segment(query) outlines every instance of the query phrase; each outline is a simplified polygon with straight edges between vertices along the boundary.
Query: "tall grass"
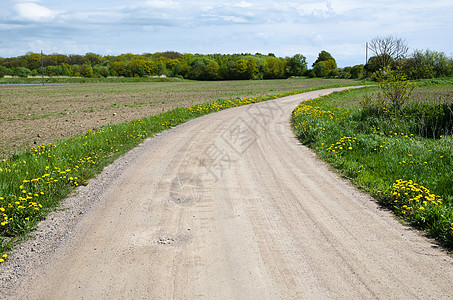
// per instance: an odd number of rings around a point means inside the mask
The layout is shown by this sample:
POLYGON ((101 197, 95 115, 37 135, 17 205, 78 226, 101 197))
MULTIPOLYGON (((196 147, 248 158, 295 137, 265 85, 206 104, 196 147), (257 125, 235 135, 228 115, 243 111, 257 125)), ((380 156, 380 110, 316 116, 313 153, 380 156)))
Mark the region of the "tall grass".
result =
MULTIPOLYGON (((409 103, 395 115, 385 107, 365 109, 360 106, 360 101, 364 95, 376 92, 372 88, 337 93, 300 104, 293 112, 292 121, 294 130, 300 140, 317 151, 320 157, 329 162, 360 187, 369 192, 384 205, 415 226, 422 229, 448 247, 453 248, 453 138, 451 130, 452 114, 443 115, 441 111, 450 105, 451 97, 442 102, 418 99, 416 103, 409 103), (420 107, 436 110, 432 118, 427 118, 422 123, 420 107)), ((434 85, 430 89, 437 89, 434 85)))

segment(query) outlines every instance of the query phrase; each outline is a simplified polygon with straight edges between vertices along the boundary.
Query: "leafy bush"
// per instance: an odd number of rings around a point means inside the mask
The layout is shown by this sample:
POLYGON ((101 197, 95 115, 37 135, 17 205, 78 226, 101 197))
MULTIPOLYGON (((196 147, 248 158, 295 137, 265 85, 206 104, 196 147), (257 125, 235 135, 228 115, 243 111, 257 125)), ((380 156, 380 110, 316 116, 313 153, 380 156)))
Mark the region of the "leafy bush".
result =
POLYGON ((397 117, 403 104, 408 100, 413 88, 407 80, 406 76, 399 70, 393 70, 388 67, 383 70, 375 73, 375 77, 379 82, 379 92, 373 97, 365 94, 361 103, 364 110, 370 109, 373 110, 382 111, 384 115, 397 117))
POLYGON ((427 99, 416 101, 409 101, 411 93, 415 86, 410 84, 403 73, 398 70, 391 70, 387 69, 376 77, 380 78, 379 89, 377 93, 364 95, 360 103, 362 108, 359 114, 354 117, 363 131, 367 125, 370 128, 379 128, 386 132, 408 132, 422 137, 431 138, 439 138, 443 135, 453 134, 453 101, 445 99, 427 99))
POLYGON ((411 57, 404 61, 403 65, 404 71, 409 78, 414 79, 424 79, 441 77, 453 75, 453 60, 445 55, 446 53, 427 50, 423 52, 424 51, 419 50, 415 50, 411 57))
POLYGON ((356 65, 352 67, 350 71, 351 77, 352 78, 357 79, 362 78, 364 69, 364 65, 356 65))
POLYGON ((29 76, 31 72, 30 69, 23 67, 17 67, 12 69, 11 75, 21 77, 25 77, 29 76))
POLYGON ((0 78, 2 78, 6 75, 10 75, 10 69, 6 68, 2 66, 0 66, 0 78))

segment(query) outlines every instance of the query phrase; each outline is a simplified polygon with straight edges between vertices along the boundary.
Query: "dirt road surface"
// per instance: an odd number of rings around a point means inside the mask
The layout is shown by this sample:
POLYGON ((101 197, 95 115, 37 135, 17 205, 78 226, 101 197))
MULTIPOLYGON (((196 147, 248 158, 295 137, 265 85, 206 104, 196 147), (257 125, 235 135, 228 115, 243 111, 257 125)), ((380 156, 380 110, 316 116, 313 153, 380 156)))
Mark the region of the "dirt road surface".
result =
POLYGON ((453 259, 416 232, 396 221, 389 212, 380 209, 373 199, 359 191, 332 171, 294 137, 289 124, 290 113, 299 102, 338 90, 332 88, 227 110, 194 120, 145 142, 129 159, 124 169, 98 192, 99 200, 80 217, 62 242, 34 268, 18 279, 15 287, 1 292, 10 299, 451 299, 453 295, 453 259))

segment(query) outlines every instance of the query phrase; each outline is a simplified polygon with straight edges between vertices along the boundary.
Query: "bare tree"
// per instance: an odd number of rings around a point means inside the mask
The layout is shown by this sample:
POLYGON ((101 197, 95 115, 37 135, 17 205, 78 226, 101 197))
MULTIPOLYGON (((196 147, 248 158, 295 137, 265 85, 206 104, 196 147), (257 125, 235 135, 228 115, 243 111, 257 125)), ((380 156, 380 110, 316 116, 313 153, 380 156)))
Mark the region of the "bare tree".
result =
POLYGON ((403 58, 408 51, 408 47, 406 42, 404 39, 398 38, 391 36, 382 37, 378 36, 373 39, 368 45, 368 49, 369 49, 374 53, 376 61, 380 68, 384 68, 390 65, 392 61, 397 60, 403 58))

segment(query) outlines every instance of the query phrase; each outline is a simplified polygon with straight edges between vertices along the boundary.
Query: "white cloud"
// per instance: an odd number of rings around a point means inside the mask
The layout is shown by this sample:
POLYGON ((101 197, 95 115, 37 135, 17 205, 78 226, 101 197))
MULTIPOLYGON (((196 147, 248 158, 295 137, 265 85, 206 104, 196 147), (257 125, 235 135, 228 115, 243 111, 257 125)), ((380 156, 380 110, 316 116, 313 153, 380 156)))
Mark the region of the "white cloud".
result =
POLYGON ((24 3, 18 3, 14 5, 14 9, 17 14, 17 19, 20 20, 39 22, 46 21, 50 21, 54 19, 59 13, 58 11, 55 11, 48 8, 32 2, 28 2, 24 3))
POLYGON ((328 16, 332 13, 332 10, 328 1, 322 2, 316 1, 318 2, 306 3, 294 3, 289 7, 294 7, 295 11, 301 16, 329 17, 328 16))
POLYGON ((161 9, 165 9, 174 8, 178 6, 178 3, 174 2, 174 1, 156 0, 149 0, 145 2, 144 5, 151 8, 161 9))
POLYGON ((245 23, 249 22, 243 17, 235 16, 222 16, 221 18, 225 21, 229 22, 240 23, 245 23))
POLYGON ((249 8, 253 6, 253 4, 249 2, 243 1, 239 2, 241 3, 233 4, 233 7, 245 8, 249 8))

